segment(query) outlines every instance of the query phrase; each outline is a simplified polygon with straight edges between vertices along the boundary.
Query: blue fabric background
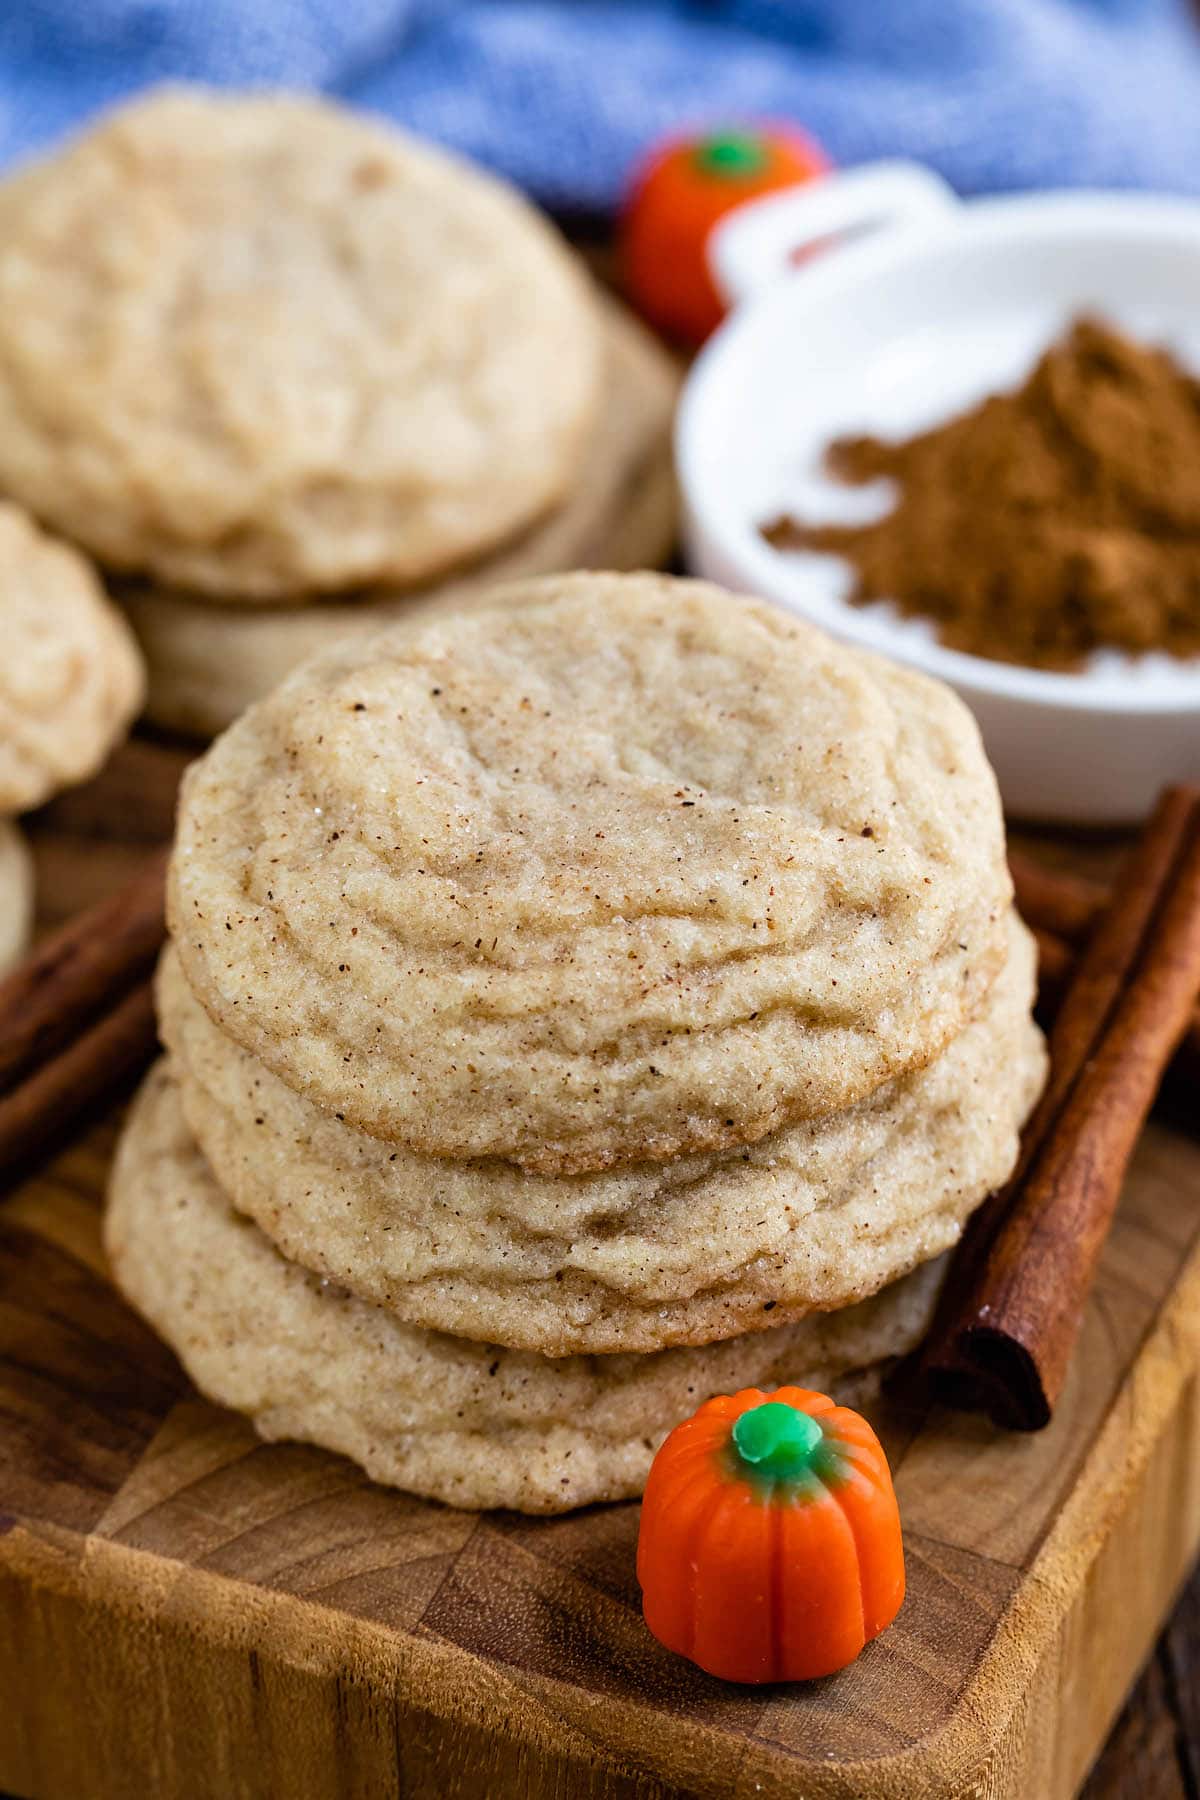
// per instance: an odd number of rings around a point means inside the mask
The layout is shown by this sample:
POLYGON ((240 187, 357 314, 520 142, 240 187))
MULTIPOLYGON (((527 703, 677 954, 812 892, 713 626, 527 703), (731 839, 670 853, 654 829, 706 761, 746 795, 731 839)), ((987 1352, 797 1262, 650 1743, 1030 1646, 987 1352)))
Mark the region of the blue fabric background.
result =
POLYGON ((314 85, 375 109, 491 163, 561 210, 611 206, 637 153, 656 135, 683 124, 762 115, 794 118, 818 136, 839 162, 901 152, 927 159, 964 192, 1062 183, 1144 186, 1200 193, 1200 0, 669 0, 252 0, 0 0, 0 161, 10 161, 144 82, 175 76, 225 83, 314 85))

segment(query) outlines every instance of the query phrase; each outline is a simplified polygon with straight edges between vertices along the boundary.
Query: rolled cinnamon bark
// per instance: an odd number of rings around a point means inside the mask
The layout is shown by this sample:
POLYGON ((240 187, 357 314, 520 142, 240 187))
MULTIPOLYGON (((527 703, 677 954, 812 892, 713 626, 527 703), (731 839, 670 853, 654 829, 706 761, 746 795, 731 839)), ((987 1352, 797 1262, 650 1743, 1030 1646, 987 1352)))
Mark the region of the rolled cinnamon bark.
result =
POLYGON ((156 1051, 157 1035, 152 983, 148 977, 127 991, 110 1011, 100 1015, 83 1032, 0 1099, 0 1182, 28 1171, 38 1160, 63 1148, 68 1139, 145 1069, 156 1051))
POLYGON ((989 1411, 997 1423, 1025 1430, 1046 1425, 1062 1386, 1101 1246, 1108 1230, 1130 1156, 1169 1060, 1187 1031, 1200 993, 1200 793, 1175 788, 1164 794, 1142 839, 1119 875, 1110 905, 1097 920, 1062 1004, 1051 1036, 1051 1079, 1026 1133, 1012 1182, 979 1211, 968 1230, 947 1284, 948 1299, 922 1360, 922 1371, 939 1398, 989 1411))
POLYGON ((77 1036, 86 1025, 151 970, 165 936, 164 897, 168 851, 164 848, 151 855, 133 878, 112 896, 72 919, 50 937, 0 983, 0 1096, 6 1092, 77 1036))
POLYGON ((0 983, 0 1180, 25 1171, 39 1155, 58 1149, 87 1116, 119 1091, 148 1061, 157 1042, 150 982, 153 966, 165 935, 164 893, 167 850, 156 852, 130 882, 108 899, 67 923, 0 983))

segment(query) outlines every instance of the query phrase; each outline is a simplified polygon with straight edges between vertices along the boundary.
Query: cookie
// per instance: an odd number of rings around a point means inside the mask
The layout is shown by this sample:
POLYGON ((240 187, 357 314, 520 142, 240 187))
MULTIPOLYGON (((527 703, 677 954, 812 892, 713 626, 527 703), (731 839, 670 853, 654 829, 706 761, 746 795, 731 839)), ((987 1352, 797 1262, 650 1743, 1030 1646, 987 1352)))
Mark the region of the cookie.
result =
POLYGON ((190 984, 215 1022, 296 1091, 355 1127, 428 1156, 502 1158, 546 1174, 581 1172, 752 1142, 790 1122, 849 1107, 886 1081, 927 1064, 977 1011, 1005 956, 1009 883, 996 785, 968 711, 944 685, 839 644, 800 620, 708 585, 661 576, 582 573, 502 589, 493 605, 342 646, 306 665, 237 722, 185 776, 169 888, 169 920, 190 984))
POLYGON ((588 277, 549 224, 513 191, 481 171, 373 120, 312 97, 220 94, 180 87, 160 90, 116 110, 71 143, 0 184, 0 486, 113 569, 143 572, 217 598, 270 600, 376 582, 417 583, 479 556, 557 504, 574 476, 599 399, 600 340, 588 277))
POLYGON ((116 591, 141 643, 149 668, 148 717, 167 728, 208 739, 226 727, 251 703, 272 690, 297 664, 341 639, 481 600, 496 583, 556 570, 592 566, 621 569, 657 566, 667 559, 676 536, 676 495, 670 451, 671 422, 679 378, 673 363, 630 314, 614 302, 604 302, 601 313, 605 348, 604 399, 577 473, 560 505, 533 527, 462 572, 421 591, 382 592, 285 609, 277 606, 216 607, 199 598, 151 584, 124 584, 116 591))
POLYGON ((933 1262, 861 1306, 702 1349, 667 1350, 656 1355, 554 1360, 419 1330, 287 1262, 225 1199, 187 1132, 174 1083, 161 1064, 147 1079, 117 1154, 111 1184, 105 1239, 117 1282, 129 1299, 176 1350, 204 1394, 248 1414, 263 1437, 307 1440, 352 1457, 375 1479, 465 1508, 510 1507, 541 1514, 639 1494, 654 1451, 667 1431, 711 1393, 786 1381, 838 1391, 843 1378, 911 1349, 927 1328, 943 1270, 933 1262))
POLYGON ((144 685, 142 662, 130 629, 105 596, 90 565, 71 548, 44 534, 20 508, 0 501, 0 628, 5 650, 0 662, 0 813, 11 814, 37 807, 53 793, 92 775, 139 711, 144 685))
POLYGON ((542 1177, 501 1162, 451 1162, 394 1149, 320 1112, 217 1030, 194 997, 169 951, 159 978, 159 1016, 180 1084, 184 1114, 220 1186, 290 1258, 411 1323, 556 1356, 579 1352, 653 1351, 675 1343, 703 1344, 861 1300, 954 1243, 970 1210, 1006 1179, 1015 1161, 1019 1130, 1043 1082, 1046 1049, 1031 1016, 1036 956, 1029 932, 1011 916, 1011 952, 979 1015, 929 1066, 886 1085, 842 1113, 785 1127, 750 1148, 627 1167, 595 1176, 542 1177))
POLYGON ((20 958, 27 946, 31 932, 33 908, 33 877, 32 862, 24 839, 18 828, 6 819, 0 819, 0 972, 7 970, 20 958))

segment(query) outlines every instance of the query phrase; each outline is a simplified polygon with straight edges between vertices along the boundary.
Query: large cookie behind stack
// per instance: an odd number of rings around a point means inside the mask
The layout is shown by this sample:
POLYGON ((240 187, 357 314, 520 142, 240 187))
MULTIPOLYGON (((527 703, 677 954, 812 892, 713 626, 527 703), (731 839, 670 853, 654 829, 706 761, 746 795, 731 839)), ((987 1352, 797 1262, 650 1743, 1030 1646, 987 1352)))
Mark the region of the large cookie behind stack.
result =
POLYGON ((431 584, 398 591, 369 590, 286 608, 276 604, 224 607, 161 585, 124 582, 117 591, 142 645, 149 669, 148 716, 166 728, 212 738, 255 701, 273 690, 294 667, 338 641, 488 601, 498 583, 581 566, 625 570, 658 566, 668 558, 676 533, 677 500, 671 454, 671 425, 679 377, 671 361, 635 320, 615 302, 596 301, 604 349, 603 400, 568 491, 551 512, 477 561, 431 584))
POLYGON ((161 725, 211 736, 319 647, 403 617, 472 603, 481 589, 502 579, 591 564, 625 568, 664 561, 673 540, 676 508, 669 439, 678 376, 669 358, 615 301, 601 301, 585 267, 532 205, 492 176, 384 124, 312 97, 218 93, 179 87, 142 96, 0 184, 0 484, 96 557, 116 582, 150 661, 149 715, 161 725))
POLYGON ((909 1349, 925 1326, 940 1278, 938 1259, 974 1206, 1009 1173, 1046 1061, 1032 1018, 1033 944, 1013 915, 996 788, 968 714, 950 693, 747 599, 666 577, 585 573, 513 585, 479 608, 402 626, 318 656, 247 713, 190 771, 182 791, 158 1004, 168 1055, 134 1112, 115 1172, 107 1238, 120 1285, 180 1352, 205 1391, 247 1412, 267 1435, 297 1435, 349 1453, 379 1478, 462 1504, 549 1510, 637 1492, 660 1436, 708 1393, 749 1382, 840 1379, 909 1349))
POLYGON ((143 573, 233 603, 345 590, 367 582, 420 583, 482 555, 557 505, 573 479, 600 400, 602 356, 590 282, 552 228, 514 192, 482 171, 382 124, 313 97, 223 94, 179 87, 143 96, 108 115, 79 138, 0 183, 0 486, 112 569, 143 573))

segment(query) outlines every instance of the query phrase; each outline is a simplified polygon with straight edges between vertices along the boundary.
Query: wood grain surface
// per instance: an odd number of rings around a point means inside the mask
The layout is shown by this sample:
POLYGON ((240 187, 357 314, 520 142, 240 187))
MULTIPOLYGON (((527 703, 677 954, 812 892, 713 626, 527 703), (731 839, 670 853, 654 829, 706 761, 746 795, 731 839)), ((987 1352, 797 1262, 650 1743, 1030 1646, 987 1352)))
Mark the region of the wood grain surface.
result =
MULTIPOLYGON (((1200 1512, 1200 1147, 1159 1116, 1145 1134, 1103 1263, 1059 1417, 1038 1437, 1002 1437, 980 1421, 883 1406, 878 1420, 895 1469, 909 1552, 910 1594, 897 1625, 844 1674, 804 1688, 742 1691, 709 1679, 655 1646, 641 1623, 633 1567, 637 1507, 602 1507, 548 1522, 499 1513, 476 1519, 375 1487, 347 1462, 306 1447, 260 1444, 242 1421, 197 1399, 172 1356, 111 1290, 98 1240, 100 1198, 117 1120, 105 1120, 0 1206, 0 1784, 23 1796, 430 1796, 626 1797, 792 1795, 1066 1799, 1085 1777, 1198 1549, 1200 1512)), ((141 739, 119 754, 102 777, 33 821, 44 920, 49 924, 108 891, 170 830, 180 751, 141 739)), ((1090 1795, 1197 1795, 1200 1598, 1189 1592, 1091 1778, 1090 1795)), ((1112 846, 1041 850, 1104 865, 1112 846)))

